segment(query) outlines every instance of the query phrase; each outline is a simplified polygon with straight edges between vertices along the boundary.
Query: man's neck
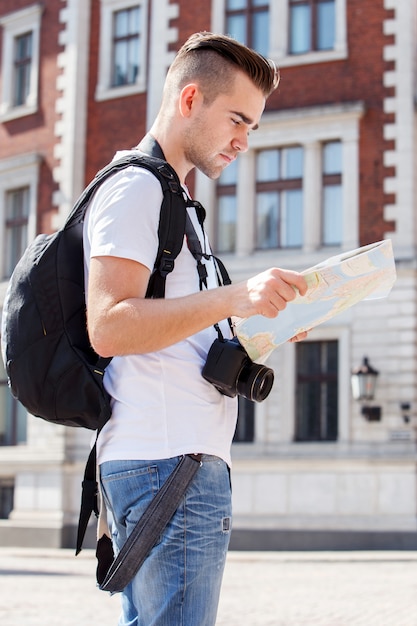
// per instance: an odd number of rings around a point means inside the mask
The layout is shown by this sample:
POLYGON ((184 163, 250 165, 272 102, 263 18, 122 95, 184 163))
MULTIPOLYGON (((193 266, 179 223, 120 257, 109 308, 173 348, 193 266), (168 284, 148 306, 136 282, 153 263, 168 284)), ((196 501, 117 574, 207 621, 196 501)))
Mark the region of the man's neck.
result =
POLYGON ((155 123, 150 130, 148 134, 154 138, 158 144, 164 155, 165 160, 174 168, 182 184, 185 184, 185 178, 192 169, 185 159, 181 143, 176 137, 175 130, 171 130, 176 126, 173 120, 170 128, 164 128, 162 124, 155 123))

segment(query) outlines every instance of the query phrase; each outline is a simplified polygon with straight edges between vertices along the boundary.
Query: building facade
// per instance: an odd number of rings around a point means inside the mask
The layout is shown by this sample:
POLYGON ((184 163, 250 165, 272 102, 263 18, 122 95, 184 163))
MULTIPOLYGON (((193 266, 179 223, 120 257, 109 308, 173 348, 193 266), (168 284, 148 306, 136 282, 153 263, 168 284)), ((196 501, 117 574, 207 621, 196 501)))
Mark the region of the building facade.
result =
MULTIPOLYGON (((415 172, 417 151, 416 96, 417 0, 209 0, 42 0, 2 0, 0 14, 0 308, 14 264, 37 232, 51 232, 61 226, 82 189, 118 149, 136 145, 157 114, 166 72, 178 48, 193 31, 206 30, 229 33, 275 61, 281 71, 281 85, 268 101, 259 129, 250 136, 250 148, 214 182, 195 172, 187 183, 208 211, 207 227, 213 246, 237 281, 273 265, 301 271, 331 256, 389 237, 393 244, 398 278, 388 298, 362 302, 313 330, 305 342, 280 346, 267 363, 275 370, 275 384, 267 401, 255 405, 240 400, 238 426, 233 447, 234 548, 400 548, 417 546, 416 434, 417 420, 417 287, 416 254, 417 244, 415 172), (366 356, 379 373, 371 420, 351 395, 351 372, 366 356)), ((3 368, 0 373, 0 545, 73 546, 78 516, 82 475, 91 437, 86 431, 55 426, 29 415, 11 396, 3 368)))

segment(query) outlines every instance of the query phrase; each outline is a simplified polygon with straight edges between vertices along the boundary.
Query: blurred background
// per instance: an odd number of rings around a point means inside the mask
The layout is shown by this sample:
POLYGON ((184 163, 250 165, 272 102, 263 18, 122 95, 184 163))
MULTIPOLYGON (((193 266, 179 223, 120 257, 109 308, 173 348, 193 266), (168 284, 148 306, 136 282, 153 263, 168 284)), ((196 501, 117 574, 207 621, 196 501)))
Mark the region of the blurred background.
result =
MULTIPOLYGON (((267 401, 256 405, 241 398, 233 452, 234 529, 231 549, 268 550, 417 549, 416 497, 417 356, 416 189, 416 58, 417 36, 416 0, 42 0, 1 0, 0 9, 0 309, 12 270, 29 242, 40 232, 52 232, 61 226, 82 189, 119 149, 134 147, 149 128, 158 110, 165 74, 177 50, 192 32, 203 30, 228 33, 275 61, 281 72, 281 84, 268 101, 259 129, 250 136, 250 149, 213 181, 196 172, 187 181, 193 195, 207 208, 207 228, 213 247, 237 281, 273 265, 300 271, 339 253, 387 238, 393 243, 398 278, 388 298, 360 303, 312 331, 305 342, 280 346, 267 362, 275 370, 275 385, 267 401), (359 381, 366 382, 366 392, 352 393, 352 379, 362 367, 359 381)), ((75 542, 83 472, 92 433, 49 424, 28 414, 11 395, 2 363, 0 367, 0 546, 71 548, 75 542)), ((92 524, 87 543, 95 544, 95 528, 92 524)))

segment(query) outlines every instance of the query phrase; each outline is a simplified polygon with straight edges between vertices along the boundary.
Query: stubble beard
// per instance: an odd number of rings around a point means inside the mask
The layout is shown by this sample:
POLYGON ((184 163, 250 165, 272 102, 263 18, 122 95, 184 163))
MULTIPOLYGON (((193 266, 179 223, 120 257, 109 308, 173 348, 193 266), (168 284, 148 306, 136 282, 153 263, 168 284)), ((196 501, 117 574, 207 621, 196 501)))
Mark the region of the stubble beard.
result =
POLYGON ((184 137, 184 155, 189 163, 211 179, 218 179, 225 167, 215 163, 216 156, 210 156, 211 152, 211 146, 209 141, 207 141, 207 135, 204 131, 201 124, 195 124, 184 137))

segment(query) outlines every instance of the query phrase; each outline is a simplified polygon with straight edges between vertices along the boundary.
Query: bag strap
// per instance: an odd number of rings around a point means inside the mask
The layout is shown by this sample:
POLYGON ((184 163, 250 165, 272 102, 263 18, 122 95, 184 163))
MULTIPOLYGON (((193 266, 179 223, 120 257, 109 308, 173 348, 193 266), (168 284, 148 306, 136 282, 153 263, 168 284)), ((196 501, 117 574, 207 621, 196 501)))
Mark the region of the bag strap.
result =
POLYGON ((147 155, 150 163, 156 162, 162 164, 156 175, 162 175, 161 185, 163 189, 164 197, 162 204, 158 230, 159 242, 159 247, 153 271, 149 280, 146 297, 157 298, 163 298, 165 294, 165 284, 167 275, 174 270, 174 261, 182 249, 186 227, 186 203, 181 183, 175 171, 167 162, 161 146, 149 132, 139 144, 138 150, 147 155), (163 184, 168 181, 168 187, 163 184))
MULTIPOLYGON (((164 159, 162 151, 156 141, 149 135, 147 148, 152 154, 130 154, 112 162, 98 172, 96 176, 81 195, 67 219, 63 228, 68 230, 71 226, 83 221, 89 203, 94 193, 105 180, 114 173, 132 165, 145 168, 152 172, 159 180, 163 193, 158 230, 159 243, 154 270, 151 275, 147 290, 146 297, 163 298, 165 294, 165 285, 167 276, 174 268, 174 262, 183 245, 185 231, 186 205, 181 184, 175 171, 164 159)), ((98 492, 96 470, 96 442, 90 452, 85 469, 82 485, 81 505, 77 532, 76 547, 76 555, 81 551, 83 542, 90 517, 93 512, 98 516, 98 492)), ((111 358, 98 357, 97 366, 103 369, 110 363, 111 358)))
POLYGON ((141 167, 150 171, 160 182, 163 194, 158 230, 159 244, 154 269, 151 275, 146 296, 156 298, 164 297, 166 277, 173 269, 175 260, 182 248, 185 229, 185 222, 186 212, 184 194, 178 177, 175 171, 164 159, 142 153, 133 153, 111 162, 97 173, 95 177, 85 189, 79 198, 67 219, 63 228, 68 229, 73 225, 83 221, 91 198, 101 184, 112 175, 130 166, 141 167))
POLYGON ((92 513, 93 511, 97 519, 99 515, 98 500, 98 488, 96 472, 97 468, 96 448, 97 436, 96 441, 90 451, 88 459, 85 467, 82 485, 81 504, 77 531, 76 546, 76 556, 81 552, 84 539, 87 528, 92 513))
MULTIPOLYGON (((101 590, 113 592, 122 591, 139 569, 160 535, 177 509, 182 498, 201 464, 201 453, 183 456, 160 490, 151 501, 117 556, 114 558, 111 539, 106 534, 98 539, 96 554, 98 563, 97 568, 97 581, 101 590)), ((151 297, 163 297, 165 292, 165 282, 167 274, 173 269, 173 262, 181 250, 186 232, 188 246, 197 262, 201 288, 207 276, 205 266, 200 262, 203 257, 210 258, 202 249, 193 225, 185 208, 186 204, 179 181, 174 171, 168 165, 168 169, 173 171, 175 185, 179 185, 180 194, 174 193, 170 189, 168 198, 164 194, 158 234, 167 244, 163 249, 158 251, 157 262, 151 277, 151 297), (181 210, 178 210, 181 195, 181 210), (166 214, 165 207, 169 207, 166 214)), ((89 503, 81 513, 77 538, 77 554, 79 553, 92 510, 98 515, 98 487, 96 479, 96 444, 89 455, 84 476, 83 490, 89 503), (95 504, 91 507, 91 495, 95 504)), ((139 149, 150 151, 153 157, 165 159, 159 144, 148 134, 140 144, 139 149)), ((214 257, 220 285, 231 283, 228 273, 220 260, 214 257)), ((204 209, 200 204, 196 209, 202 224, 204 220, 204 209)))
POLYGON ((108 542, 104 537, 104 545, 99 543, 97 547, 97 556, 99 563, 97 581, 101 590, 108 591, 113 593, 122 591, 137 572, 180 504, 182 498, 201 464, 202 454, 197 454, 184 455, 147 507, 107 572, 100 565, 101 555, 108 559, 108 542))

